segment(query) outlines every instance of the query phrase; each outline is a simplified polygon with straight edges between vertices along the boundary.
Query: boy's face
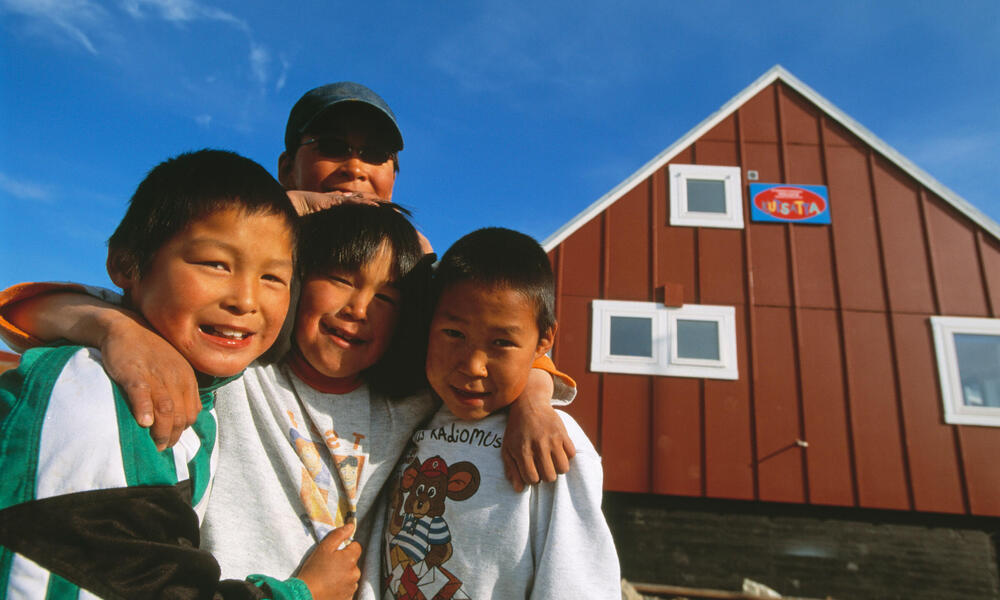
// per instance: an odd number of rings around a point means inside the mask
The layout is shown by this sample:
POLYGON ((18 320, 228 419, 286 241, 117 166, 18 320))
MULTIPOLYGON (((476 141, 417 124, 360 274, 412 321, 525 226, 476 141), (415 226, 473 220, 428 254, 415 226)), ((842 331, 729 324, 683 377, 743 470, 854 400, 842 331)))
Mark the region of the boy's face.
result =
POLYGON ((288 308, 290 283, 293 272, 293 241, 285 217, 266 214, 249 215, 234 208, 217 212, 193 222, 158 250, 148 268, 141 277, 108 269, 113 281, 129 293, 134 308, 200 372, 215 376, 233 376, 268 349, 278 335, 288 308))
POLYGON ((536 323, 536 308, 527 297, 509 288, 485 287, 467 280, 447 287, 441 295, 431 322, 426 367, 427 378, 432 388, 455 415, 466 420, 480 419, 512 403, 523 392, 533 361, 551 349, 554 333, 551 329, 540 336, 536 323))
MULTIPOLYGON (((391 200, 395 176, 394 161, 390 159, 380 164, 373 164, 363 161, 356 152, 346 156, 326 156, 321 153, 318 143, 300 145, 294 154, 282 153, 279 159, 279 181, 288 189, 315 192, 332 192, 336 191, 350 193, 360 192, 369 193, 387 201, 391 200)), ((376 125, 363 114, 348 110, 340 110, 318 128, 316 133, 309 133, 302 136, 300 142, 319 137, 335 137, 347 142, 355 150, 371 145, 385 145, 378 134, 376 125)))
POLYGON ((297 347, 311 366, 326 376, 339 378, 354 377, 377 362, 388 348, 398 320, 401 296, 394 280, 394 256, 388 246, 383 245, 378 254, 358 271, 335 269, 322 273, 310 273, 305 278, 296 317, 295 340, 297 347))

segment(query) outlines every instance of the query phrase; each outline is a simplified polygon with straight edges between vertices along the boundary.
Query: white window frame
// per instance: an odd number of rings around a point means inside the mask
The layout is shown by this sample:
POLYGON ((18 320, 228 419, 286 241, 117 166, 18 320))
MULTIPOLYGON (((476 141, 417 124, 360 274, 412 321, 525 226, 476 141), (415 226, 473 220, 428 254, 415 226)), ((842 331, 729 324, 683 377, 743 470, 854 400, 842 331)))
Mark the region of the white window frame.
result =
POLYGON ((593 300, 591 370, 596 371, 641 374, 649 374, 657 371, 659 363, 665 363, 668 349, 666 336, 658 334, 666 329, 664 321, 666 314, 656 309, 657 304, 645 302, 601 300, 593 300), (614 355, 610 353, 611 337, 611 317, 635 317, 651 319, 651 339, 652 357, 645 357, 614 355))
POLYGON ((930 321, 934 340, 944 413, 945 422, 951 424, 994 426, 1000 426, 1000 407, 978 407, 965 405, 954 338, 954 334, 970 334, 996 336, 1000 338, 1000 319, 960 317, 931 316, 930 321))
POLYGON ((703 165, 669 164, 670 192, 670 224, 676 226, 727 228, 744 229, 742 182, 740 167, 703 165), (687 191, 687 179, 699 179, 721 181, 725 184, 725 199, 726 209, 725 213, 709 213, 688 210, 687 191))
POLYGON ((654 302, 621 301, 613 300, 592 300, 592 324, 591 371, 602 372, 734 380, 739 378, 737 359, 735 309, 731 306, 699 305, 685 305, 679 308, 671 308, 654 302), (652 322, 652 357, 638 357, 610 354, 610 319, 617 316, 650 318, 652 322), (677 355, 677 320, 695 320, 718 322, 720 359, 705 359, 681 358, 677 355))

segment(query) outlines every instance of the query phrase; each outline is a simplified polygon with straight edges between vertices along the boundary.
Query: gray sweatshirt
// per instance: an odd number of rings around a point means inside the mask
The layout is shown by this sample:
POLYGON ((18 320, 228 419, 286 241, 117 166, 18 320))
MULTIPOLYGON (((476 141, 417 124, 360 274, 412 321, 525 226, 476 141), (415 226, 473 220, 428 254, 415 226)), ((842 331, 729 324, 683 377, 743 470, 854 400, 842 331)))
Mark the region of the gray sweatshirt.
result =
POLYGON ((383 599, 420 597, 460 598, 559 598, 620 599, 620 573, 616 550, 601 509, 602 474, 601 459, 574 419, 559 411, 577 451, 569 473, 559 476, 557 482, 535 485, 518 494, 504 477, 500 448, 507 420, 505 413, 497 413, 479 421, 461 421, 443 406, 426 427, 416 430, 411 447, 392 480, 383 501, 387 507, 382 536, 383 599))

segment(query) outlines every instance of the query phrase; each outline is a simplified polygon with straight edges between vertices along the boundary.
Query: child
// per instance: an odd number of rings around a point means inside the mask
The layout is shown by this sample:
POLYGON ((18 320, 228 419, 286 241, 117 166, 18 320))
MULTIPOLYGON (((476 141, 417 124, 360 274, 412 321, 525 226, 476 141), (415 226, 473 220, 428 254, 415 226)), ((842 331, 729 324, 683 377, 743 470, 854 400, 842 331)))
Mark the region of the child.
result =
POLYGON ((619 565, 610 534, 600 509, 602 480, 600 459, 573 418, 560 412, 577 450, 573 469, 553 483, 542 483, 523 494, 514 493, 504 481, 499 449, 507 419, 506 408, 520 394, 533 361, 550 350, 555 332, 553 276, 546 254, 530 237, 508 230, 489 227, 463 237, 448 250, 435 273, 433 288, 436 301, 428 341, 426 374, 433 391, 445 404, 427 425, 416 431, 408 457, 401 463, 398 484, 391 496, 383 554, 384 598, 620 598, 619 565))
POLYGON ((408 333, 419 321, 415 316, 422 278, 425 286, 430 262, 424 261, 415 229, 392 205, 343 204, 302 218, 299 255, 304 279, 293 334, 293 349, 281 364, 253 364, 239 384, 219 390, 221 396, 234 401, 220 404, 219 420, 227 426, 220 440, 218 473, 202 530, 205 542, 218 556, 224 573, 292 573, 310 549, 332 529, 356 520, 358 539, 368 545, 369 513, 415 427, 433 413, 436 405, 427 393, 397 397, 424 388, 421 369, 405 369, 405 363, 421 363, 409 346, 424 336, 408 333))
POLYGON ((125 216, 109 241, 108 273, 125 292, 125 301, 182 354, 196 372, 204 409, 176 447, 161 452, 130 416, 120 388, 104 373, 99 351, 71 346, 30 350, 17 369, 0 378, 0 566, 0 580, 7 596, 36 597, 95 594, 112 597, 141 598, 178 596, 309 598, 306 580, 316 593, 326 589, 315 575, 335 566, 323 550, 303 570, 302 579, 279 580, 253 575, 246 581, 219 581, 219 565, 199 545, 198 521, 204 512, 212 485, 216 442, 215 389, 238 378, 242 370, 274 342, 287 311, 296 236, 296 218, 280 185, 259 165, 231 152, 205 150, 172 158, 154 168, 137 188, 125 216))

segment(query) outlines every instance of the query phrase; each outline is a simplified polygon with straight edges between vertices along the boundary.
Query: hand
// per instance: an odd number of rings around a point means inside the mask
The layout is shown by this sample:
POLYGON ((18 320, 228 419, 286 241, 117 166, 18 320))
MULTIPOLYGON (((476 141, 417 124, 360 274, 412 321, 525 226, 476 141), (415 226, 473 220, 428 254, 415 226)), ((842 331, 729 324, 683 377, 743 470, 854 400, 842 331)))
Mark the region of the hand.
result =
POLYGON ((508 422, 501 449, 506 476, 516 491, 521 492, 527 484, 534 484, 540 481, 555 481, 557 474, 569 472, 569 462, 575 454, 575 448, 567 433, 562 421, 551 406, 553 383, 548 371, 533 368, 527 385, 519 398, 512 404, 508 414, 508 422))
POLYGON ((378 204, 386 201, 369 192, 340 192, 336 191, 327 193, 296 190, 286 190, 289 199, 296 211, 301 216, 315 212, 344 203, 378 204))
POLYGON ((132 413, 139 425, 151 428, 151 436, 159 449, 174 445, 185 428, 194 422, 201 408, 195 376, 187 361, 166 341, 145 326, 145 322, 139 315, 77 291, 74 286, 66 285, 50 293, 35 296, 19 302, 8 309, 8 318, 18 327, 45 341, 53 341, 62 338, 73 343, 100 349, 105 371, 124 391, 132 413))
POLYGON ((357 565, 361 552, 361 545, 353 540, 342 549, 341 545, 348 541, 355 531, 355 523, 349 523, 330 532, 313 550, 296 576, 305 582, 315 600, 344 600, 352 598, 357 589, 361 573, 357 565))
POLYGON ((105 370, 108 374, 123 390, 132 413, 139 425, 150 428, 150 434, 159 450, 175 445, 182 432, 195 421, 201 409, 195 375, 189 364, 172 345, 144 325, 140 318, 111 308, 115 312, 105 315, 104 335, 99 345, 105 370))

